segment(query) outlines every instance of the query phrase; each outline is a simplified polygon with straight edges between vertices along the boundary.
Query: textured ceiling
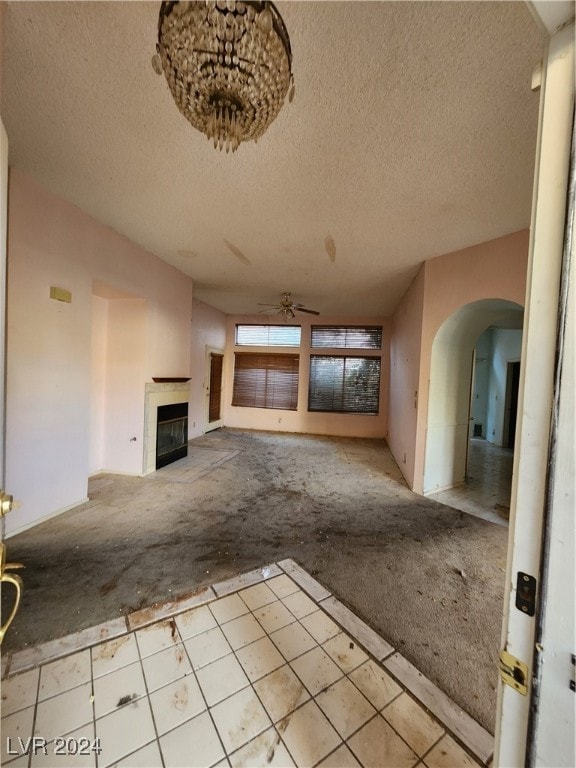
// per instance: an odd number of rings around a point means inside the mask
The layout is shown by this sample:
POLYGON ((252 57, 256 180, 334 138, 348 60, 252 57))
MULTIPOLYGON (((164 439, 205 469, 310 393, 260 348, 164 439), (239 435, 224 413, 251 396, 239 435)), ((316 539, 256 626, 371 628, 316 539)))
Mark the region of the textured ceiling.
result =
POLYGON ((260 302, 276 301, 282 291, 292 291, 294 299, 325 313, 370 316, 391 314, 423 260, 528 227, 539 96, 530 90, 532 70, 541 57, 541 39, 526 5, 521 2, 294 2, 278 2, 292 41, 296 95, 257 144, 242 144, 234 156, 219 152, 178 113, 165 81, 151 70, 159 4, 150 2, 3 2, 1 115, 9 136, 11 164, 33 175, 42 184, 194 278, 194 296, 228 313, 252 313, 260 302))

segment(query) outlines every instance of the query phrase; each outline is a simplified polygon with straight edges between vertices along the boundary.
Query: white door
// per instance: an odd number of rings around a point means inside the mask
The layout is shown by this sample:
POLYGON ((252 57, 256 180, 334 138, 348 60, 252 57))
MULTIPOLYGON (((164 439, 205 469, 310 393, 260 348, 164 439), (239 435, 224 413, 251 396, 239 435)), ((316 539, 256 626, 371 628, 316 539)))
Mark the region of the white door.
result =
MULTIPOLYGON (((575 694, 570 685, 573 674, 572 656, 575 652, 574 501, 574 273, 569 261, 574 249, 569 233, 574 222, 573 206, 567 218, 567 196, 571 154, 574 107, 574 22, 551 34, 543 58, 539 128, 534 189, 524 334, 512 493, 506 599, 501 649, 502 681, 499 688, 495 766, 576 766, 574 740, 575 694)), ((562 8, 574 17, 574 3, 552 4, 562 8)))

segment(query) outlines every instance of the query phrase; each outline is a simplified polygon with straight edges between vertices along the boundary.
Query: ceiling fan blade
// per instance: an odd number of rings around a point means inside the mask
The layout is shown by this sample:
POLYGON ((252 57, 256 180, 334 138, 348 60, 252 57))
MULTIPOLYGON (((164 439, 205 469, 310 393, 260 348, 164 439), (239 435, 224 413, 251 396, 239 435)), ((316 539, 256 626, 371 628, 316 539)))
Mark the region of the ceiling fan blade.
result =
POLYGON ((294 306, 294 309, 299 312, 302 312, 318 316, 320 315, 320 312, 314 310, 306 309, 308 308, 294 306))
POLYGON ((261 306, 267 307, 276 308, 280 305, 276 304, 261 303, 259 301, 258 305, 261 306))

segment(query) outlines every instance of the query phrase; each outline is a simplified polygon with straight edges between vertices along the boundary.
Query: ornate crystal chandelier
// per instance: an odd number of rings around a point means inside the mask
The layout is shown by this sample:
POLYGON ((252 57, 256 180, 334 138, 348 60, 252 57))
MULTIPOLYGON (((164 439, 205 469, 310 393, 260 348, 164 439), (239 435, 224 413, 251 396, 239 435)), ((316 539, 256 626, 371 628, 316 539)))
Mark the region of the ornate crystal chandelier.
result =
POLYGON ((157 74, 164 73, 176 105, 185 118, 214 142, 214 147, 235 151, 242 141, 256 140, 263 134, 279 113, 291 83, 290 102, 293 96, 292 55, 288 34, 281 16, 272 2, 243 0, 199 0, 188 2, 162 2, 159 14, 157 52, 151 61, 157 74))

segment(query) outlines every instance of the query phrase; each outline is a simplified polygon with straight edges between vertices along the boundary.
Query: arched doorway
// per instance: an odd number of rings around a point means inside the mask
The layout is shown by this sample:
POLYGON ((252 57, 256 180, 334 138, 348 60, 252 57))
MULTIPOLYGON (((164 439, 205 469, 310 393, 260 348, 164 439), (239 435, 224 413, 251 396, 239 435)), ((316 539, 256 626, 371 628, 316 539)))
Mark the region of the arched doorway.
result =
MULTIPOLYGON (((511 427, 510 411, 513 403, 513 381, 507 384, 508 360, 495 362, 493 357, 482 357, 475 352, 480 339, 486 344, 486 332, 499 339, 502 331, 522 328, 523 308, 516 303, 500 299, 485 299, 464 305, 450 316, 439 329, 433 341, 431 359, 423 492, 428 496, 465 484, 470 453, 469 442, 474 436, 475 425, 477 438, 488 438, 487 443, 502 446, 505 432, 508 440, 511 427), (492 366, 492 385, 482 418, 475 412, 473 395, 477 395, 477 388, 473 384, 480 376, 483 366, 492 366)), ((472 445, 472 456, 475 461, 482 461, 482 453, 477 445, 472 445)))

